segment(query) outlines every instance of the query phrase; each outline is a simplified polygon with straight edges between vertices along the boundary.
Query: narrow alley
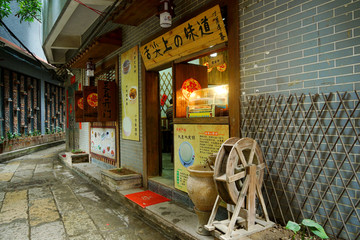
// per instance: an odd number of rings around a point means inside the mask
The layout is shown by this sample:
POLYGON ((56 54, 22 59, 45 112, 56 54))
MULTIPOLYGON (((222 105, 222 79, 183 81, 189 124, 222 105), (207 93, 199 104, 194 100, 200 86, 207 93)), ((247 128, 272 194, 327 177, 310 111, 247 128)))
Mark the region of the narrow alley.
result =
POLYGON ((42 239, 124 239, 128 240, 135 239, 168 239, 159 232, 127 209, 111 199, 105 194, 83 179, 59 162, 57 158, 58 153, 64 150, 65 145, 62 145, 28 155, 0 164, 0 239, 14 240, 27 239, 37 240, 42 239))

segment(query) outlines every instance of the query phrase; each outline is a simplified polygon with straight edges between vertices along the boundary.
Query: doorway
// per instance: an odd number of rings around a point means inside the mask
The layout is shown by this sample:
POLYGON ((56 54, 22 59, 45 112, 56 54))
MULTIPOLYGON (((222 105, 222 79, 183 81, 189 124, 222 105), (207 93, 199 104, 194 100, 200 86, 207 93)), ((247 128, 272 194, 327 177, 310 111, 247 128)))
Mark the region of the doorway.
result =
POLYGON ((160 166, 160 174, 162 178, 166 180, 166 183, 173 186, 174 176, 174 171, 173 148, 173 88, 173 83, 172 68, 168 68, 159 72, 160 84, 160 119, 160 137, 161 141, 160 166))

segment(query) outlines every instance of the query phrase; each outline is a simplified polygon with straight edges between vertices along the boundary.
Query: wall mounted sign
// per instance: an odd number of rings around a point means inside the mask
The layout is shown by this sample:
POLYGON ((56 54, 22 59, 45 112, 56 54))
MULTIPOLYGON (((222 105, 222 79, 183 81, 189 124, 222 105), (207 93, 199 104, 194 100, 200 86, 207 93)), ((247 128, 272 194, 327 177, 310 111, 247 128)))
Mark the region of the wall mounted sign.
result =
POLYGON ((217 56, 212 58, 212 57, 209 59, 208 68, 211 68, 216 67, 220 65, 224 64, 224 58, 222 54, 221 54, 217 56))
POLYGON ((118 102, 117 101, 117 95, 118 89, 117 85, 115 81, 103 81, 99 80, 98 83, 98 120, 99 122, 112 121, 116 121, 117 119, 118 114, 117 109, 118 102))
POLYGON ((98 100, 97 87, 95 86, 84 86, 83 96, 84 112, 84 122, 95 122, 97 121, 98 111, 98 100))
POLYGON ((113 161, 115 161, 116 157, 116 143, 115 128, 109 128, 91 127, 90 130, 91 131, 90 138, 90 151, 93 156, 100 160, 103 158, 109 159, 113 161))
POLYGON ((157 67, 167 62, 173 61, 173 60, 199 51, 210 47, 227 41, 227 33, 222 18, 219 5, 212 8, 171 30, 159 37, 144 45, 140 49, 141 55, 147 70, 157 67))
POLYGON ((208 156, 214 153, 217 153, 223 142, 229 138, 229 125, 207 125, 185 124, 175 124, 174 127, 174 181, 176 188, 183 191, 187 192, 187 180, 189 173, 186 168, 192 165, 201 164, 206 164, 206 160, 208 156))
POLYGON ((140 140, 139 129, 139 103, 138 80, 138 46, 135 47, 122 54, 121 55, 121 63, 120 67, 121 75, 122 104, 122 138, 130 140, 138 141, 140 140))
POLYGON ((84 110, 83 91, 75 91, 75 121, 78 122, 83 122, 84 120, 84 110))

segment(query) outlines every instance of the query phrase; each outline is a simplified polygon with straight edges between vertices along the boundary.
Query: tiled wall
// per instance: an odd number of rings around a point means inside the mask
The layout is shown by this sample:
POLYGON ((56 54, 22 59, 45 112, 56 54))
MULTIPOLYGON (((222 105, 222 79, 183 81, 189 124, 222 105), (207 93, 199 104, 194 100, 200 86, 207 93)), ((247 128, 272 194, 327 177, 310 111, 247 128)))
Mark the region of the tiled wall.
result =
POLYGON ((348 0, 294 0, 290 1, 276 0, 252 1, 240 1, 241 86, 243 95, 254 94, 274 93, 287 95, 295 93, 316 93, 359 89, 360 73, 360 2, 348 0))

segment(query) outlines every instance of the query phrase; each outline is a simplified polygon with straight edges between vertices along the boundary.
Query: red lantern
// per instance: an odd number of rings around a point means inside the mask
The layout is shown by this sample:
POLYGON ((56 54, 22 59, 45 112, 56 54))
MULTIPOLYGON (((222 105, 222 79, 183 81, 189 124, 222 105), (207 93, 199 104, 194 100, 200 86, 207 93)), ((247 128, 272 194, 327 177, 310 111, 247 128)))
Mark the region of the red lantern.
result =
POLYGON ((203 65, 207 67, 207 72, 210 73, 211 72, 213 68, 209 68, 209 63, 207 62, 206 61, 203 65))
POLYGON ((201 86, 198 81, 192 78, 188 78, 190 79, 185 80, 182 85, 182 93, 184 97, 188 100, 192 92, 194 92, 196 90, 200 90, 201 88, 201 86))
POLYGON ((222 64, 218 66, 217 65, 217 70, 220 72, 224 72, 225 71, 227 67, 226 63, 224 63, 222 64))

